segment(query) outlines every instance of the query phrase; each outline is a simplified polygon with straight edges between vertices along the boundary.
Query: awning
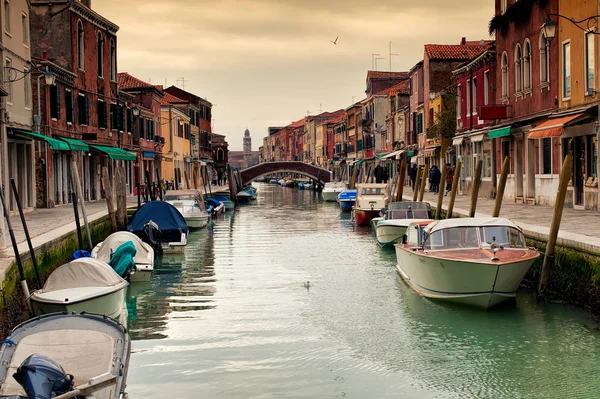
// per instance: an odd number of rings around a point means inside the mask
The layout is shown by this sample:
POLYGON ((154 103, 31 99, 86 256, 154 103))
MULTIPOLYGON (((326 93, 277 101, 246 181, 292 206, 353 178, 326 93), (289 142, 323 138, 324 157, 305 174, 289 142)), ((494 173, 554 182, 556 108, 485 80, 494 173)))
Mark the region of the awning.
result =
POLYGON ((86 143, 82 141, 75 139, 64 137, 58 137, 58 136, 54 138, 64 141, 69 144, 70 148, 74 151, 78 151, 89 152, 89 145, 86 143))
POLYGON ((463 141, 464 141, 464 137, 462 136, 458 137, 453 138, 452 145, 454 146, 458 146, 462 145, 463 141))
POLYGON ((386 155, 382 158, 387 159, 397 157, 399 155, 405 152, 404 150, 399 150, 394 152, 393 152, 386 155))
POLYGON ((17 129, 11 129, 13 133, 18 136, 29 138, 36 140, 39 140, 47 142, 52 150, 67 151, 71 150, 70 146, 66 142, 50 137, 40 134, 28 131, 17 129))
POLYGON ((536 127, 536 128, 530 130, 528 137, 529 139, 533 139, 555 137, 559 137, 563 134, 564 126, 568 123, 582 116, 583 113, 576 114, 557 118, 549 119, 536 127))
POLYGON ((90 145, 90 147, 96 150, 107 154, 109 158, 115 160, 132 161, 136 161, 137 159, 136 155, 132 153, 117 147, 113 147, 100 145, 90 145))
POLYGON ((413 151, 408 151, 407 156, 410 157, 414 156, 415 154, 415 152, 413 151))
POLYGON ((498 138, 510 136, 511 126, 507 126, 500 128, 491 130, 489 133, 489 137, 490 139, 494 138, 498 138))
POLYGON ((471 142, 475 143, 476 142, 482 142, 485 136, 485 133, 480 133, 482 134, 478 134, 471 136, 470 137, 471 142))
POLYGON ((424 155, 425 157, 429 157, 434 156, 436 152, 440 147, 440 145, 436 145, 434 146, 426 147, 424 150, 424 155))
POLYGON ((156 153, 155 152, 147 151, 143 151, 142 155, 145 157, 154 158, 156 157, 156 153))
POLYGON ((381 154, 377 155, 378 160, 379 159, 383 159, 387 158, 388 153, 383 153, 385 154, 381 154))
POLYGON ((364 159, 359 159, 361 160, 357 160, 355 163, 355 165, 359 165, 364 162, 364 159))

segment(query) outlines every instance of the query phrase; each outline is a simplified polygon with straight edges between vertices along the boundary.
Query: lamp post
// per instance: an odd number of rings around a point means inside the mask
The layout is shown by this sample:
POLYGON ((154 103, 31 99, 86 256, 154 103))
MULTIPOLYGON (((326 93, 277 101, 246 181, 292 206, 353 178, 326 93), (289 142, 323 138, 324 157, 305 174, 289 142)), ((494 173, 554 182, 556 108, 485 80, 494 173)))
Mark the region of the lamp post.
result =
POLYGON ((44 73, 39 75, 37 79, 37 115, 34 116, 34 123, 36 127, 36 132, 40 134, 41 126, 41 86, 40 82, 43 77, 47 86, 51 86, 55 84, 56 79, 56 75, 46 67, 44 73))

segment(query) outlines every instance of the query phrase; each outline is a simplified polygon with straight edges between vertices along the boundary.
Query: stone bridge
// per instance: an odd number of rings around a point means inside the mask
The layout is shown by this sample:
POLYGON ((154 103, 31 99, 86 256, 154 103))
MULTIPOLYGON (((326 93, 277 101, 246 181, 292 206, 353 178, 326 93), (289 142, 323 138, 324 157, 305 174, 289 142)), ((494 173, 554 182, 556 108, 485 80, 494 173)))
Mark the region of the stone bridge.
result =
POLYGON ((278 162, 267 162, 256 165, 240 171, 242 182, 244 185, 249 183, 253 180, 264 175, 279 173, 295 173, 303 175, 313 179, 317 181, 323 185, 332 180, 332 175, 330 171, 313 165, 298 161, 282 161, 278 162))

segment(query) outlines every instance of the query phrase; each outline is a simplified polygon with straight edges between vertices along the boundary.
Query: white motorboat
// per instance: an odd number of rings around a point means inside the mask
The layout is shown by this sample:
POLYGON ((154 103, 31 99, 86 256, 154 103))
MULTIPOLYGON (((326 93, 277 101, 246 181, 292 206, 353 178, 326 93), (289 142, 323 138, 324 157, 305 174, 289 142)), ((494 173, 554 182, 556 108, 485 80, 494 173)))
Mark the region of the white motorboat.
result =
POLYGON ((125 303, 125 295, 128 282, 122 278, 106 263, 94 258, 80 258, 57 268, 51 273, 42 289, 32 292, 30 297, 32 305, 36 314, 46 314, 58 312, 77 313, 86 312, 104 315, 117 320, 126 325, 127 313, 125 303))
POLYGON ((370 222, 374 228, 378 243, 382 246, 392 245, 400 241, 410 223, 420 221, 431 220, 431 212, 429 203, 412 201, 404 201, 402 202, 391 202, 385 212, 384 218, 375 218, 370 222))
POLYGON ((338 195, 347 188, 346 184, 342 182, 330 182, 326 183, 322 191, 322 196, 324 201, 329 202, 336 202, 338 195))
POLYGON ((17 326, 3 343, 0 349, 0 398, 46 398, 55 397, 73 389, 86 389, 86 393, 76 396, 97 399, 121 399, 125 397, 126 382, 131 351, 131 341, 125 327, 112 320, 99 315, 87 314, 51 314, 31 319, 17 326))
POLYGON ((403 279, 417 292, 425 297, 459 303, 486 309, 516 296, 516 292, 523 278, 539 254, 537 250, 527 247, 523 233, 513 222, 503 218, 480 218, 450 219, 431 222, 414 222, 408 228, 402 244, 396 244, 397 268, 403 279))
POLYGON ((369 225, 371 220, 376 217, 378 217, 382 209, 387 207, 390 200, 389 186, 384 183, 365 183, 357 185, 356 201, 353 210, 354 221, 357 226, 364 225, 369 225))
POLYGON ((126 242, 131 241, 134 245, 136 249, 136 253, 134 260, 136 267, 135 272, 130 275, 129 279, 131 282, 140 281, 149 281, 153 272, 154 258, 154 251, 150 245, 142 241, 139 237, 132 233, 124 231, 120 231, 112 234, 103 241, 98 244, 92 251, 92 257, 102 261, 106 263, 110 262, 112 255, 120 246, 126 242))
POLYGON ((206 205, 201 194, 198 190, 170 190, 165 193, 164 197, 164 201, 169 203, 175 207, 182 215, 189 229, 200 229, 205 227, 211 222, 211 215, 206 210, 206 205))

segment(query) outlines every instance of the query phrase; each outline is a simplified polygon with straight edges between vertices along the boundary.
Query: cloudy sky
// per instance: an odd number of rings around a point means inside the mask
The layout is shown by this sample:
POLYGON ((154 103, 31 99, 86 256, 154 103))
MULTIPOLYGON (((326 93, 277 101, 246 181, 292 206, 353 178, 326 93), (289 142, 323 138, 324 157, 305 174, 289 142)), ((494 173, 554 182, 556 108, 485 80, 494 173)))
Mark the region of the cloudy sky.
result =
POLYGON ((392 70, 406 70, 423 58, 423 45, 427 43, 458 43, 464 35, 469 40, 488 39, 487 26, 493 14, 494 0, 420 0, 204 0, 93 0, 92 5, 95 10, 121 27, 118 36, 119 69, 156 84, 176 85, 178 79, 185 77, 187 90, 213 102, 214 131, 226 135, 231 150, 241 150, 243 131, 248 127, 253 138, 253 150, 260 146, 269 126, 286 125, 311 113, 344 108, 364 97, 366 71, 372 67, 372 53, 378 53, 383 59, 378 61, 378 70, 389 70, 389 41, 396 56, 392 57, 392 70), (338 45, 329 43, 339 35, 338 45))

